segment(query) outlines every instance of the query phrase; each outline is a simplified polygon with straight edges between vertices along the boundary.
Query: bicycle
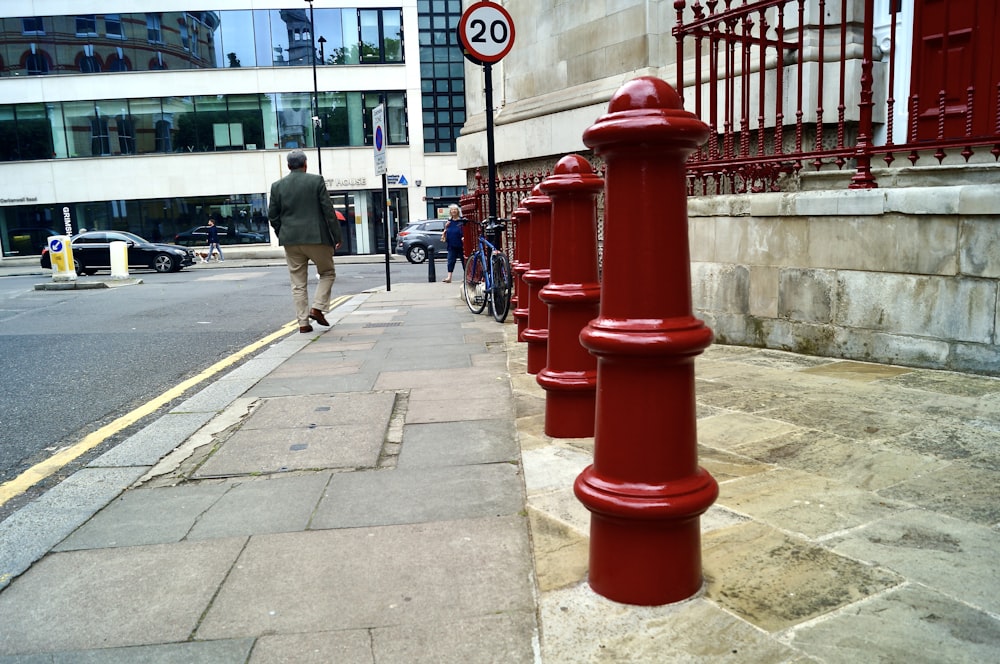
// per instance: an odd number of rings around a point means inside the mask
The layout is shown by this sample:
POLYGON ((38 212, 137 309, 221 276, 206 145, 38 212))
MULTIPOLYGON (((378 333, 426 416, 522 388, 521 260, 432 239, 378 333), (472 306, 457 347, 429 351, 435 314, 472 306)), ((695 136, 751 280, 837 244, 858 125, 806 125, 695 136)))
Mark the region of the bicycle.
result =
POLYGON ((503 323, 509 313, 512 287, 512 272, 509 259, 500 247, 500 236, 506 224, 502 221, 481 223, 483 230, 478 239, 479 248, 470 255, 463 266, 463 293, 470 311, 479 314, 489 305, 492 316, 498 323, 503 323), (492 236, 492 243, 487 236, 492 236))

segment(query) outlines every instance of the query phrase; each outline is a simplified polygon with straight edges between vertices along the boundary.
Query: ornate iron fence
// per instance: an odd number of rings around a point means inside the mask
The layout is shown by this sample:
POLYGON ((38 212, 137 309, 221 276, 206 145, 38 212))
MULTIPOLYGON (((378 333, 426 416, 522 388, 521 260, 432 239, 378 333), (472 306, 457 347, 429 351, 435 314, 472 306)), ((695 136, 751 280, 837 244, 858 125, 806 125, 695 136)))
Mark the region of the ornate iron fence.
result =
MULTIPOLYGON (((875 0, 676 0, 677 89, 693 112, 710 126, 716 136, 688 161, 691 194, 736 193, 781 190, 783 178, 799 173, 804 168, 820 169, 854 167, 850 188, 870 188, 878 186, 871 170, 872 160, 880 156, 889 167, 900 153, 914 165, 928 151, 940 162, 957 150, 966 161, 985 145, 996 160, 1000 151, 1000 71, 984 84, 981 77, 965 90, 965 99, 955 99, 954 82, 944 75, 934 104, 911 92, 906 108, 910 113, 902 142, 898 142, 896 83, 899 64, 897 30, 900 8, 899 0, 887 0, 888 21, 880 47, 875 46, 875 0), (926 127, 928 116, 936 126, 926 127)), ((941 51, 948 53, 948 32, 943 30, 941 51)), ((959 12, 944 2, 934 11, 959 12)), ((933 21, 930 8, 923 10, 928 21, 933 21)), ((985 33, 990 26, 976 26, 985 33)))

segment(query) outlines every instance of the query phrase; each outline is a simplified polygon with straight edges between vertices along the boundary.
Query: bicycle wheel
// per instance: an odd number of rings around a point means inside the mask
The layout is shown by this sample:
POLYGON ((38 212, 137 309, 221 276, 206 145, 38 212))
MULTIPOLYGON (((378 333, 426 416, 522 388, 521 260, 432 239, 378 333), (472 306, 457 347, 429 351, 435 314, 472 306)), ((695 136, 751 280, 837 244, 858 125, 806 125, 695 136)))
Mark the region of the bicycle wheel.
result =
POLYGON ((492 303, 492 315, 497 322, 503 323, 508 315, 510 308, 512 285, 512 273, 509 260, 505 253, 498 251, 492 255, 492 291, 491 295, 492 303))
POLYGON ((484 262, 481 251, 475 251, 465 262, 463 280, 463 293, 469 309, 474 313, 479 314, 485 309, 487 301, 485 286, 485 276, 483 266, 484 262))

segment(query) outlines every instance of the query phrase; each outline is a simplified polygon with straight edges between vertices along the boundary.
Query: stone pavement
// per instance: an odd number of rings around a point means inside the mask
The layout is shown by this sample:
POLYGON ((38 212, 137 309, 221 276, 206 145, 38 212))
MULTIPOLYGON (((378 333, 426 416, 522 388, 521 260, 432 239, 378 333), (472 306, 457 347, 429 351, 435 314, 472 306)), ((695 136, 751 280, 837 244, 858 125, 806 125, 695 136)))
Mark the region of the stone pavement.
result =
POLYGON ((1000 440, 1000 380, 713 345, 696 363, 701 462, 720 483, 720 498, 702 519, 705 588, 693 599, 664 607, 627 607, 596 596, 586 584, 588 512, 572 496, 572 480, 590 462, 593 439, 554 440, 541 434, 544 393, 525 371, 525 348, 515 340, 515 326, 468 313, 454 284, 424 283, 357 295, 330 313, 332 328, 290 335, 204 389, 0 524, 0 664, 54 662, 515 662, 980 662, 1000 660, 1000 581, 995 560, 1000 544, 997 445, 1000 440))

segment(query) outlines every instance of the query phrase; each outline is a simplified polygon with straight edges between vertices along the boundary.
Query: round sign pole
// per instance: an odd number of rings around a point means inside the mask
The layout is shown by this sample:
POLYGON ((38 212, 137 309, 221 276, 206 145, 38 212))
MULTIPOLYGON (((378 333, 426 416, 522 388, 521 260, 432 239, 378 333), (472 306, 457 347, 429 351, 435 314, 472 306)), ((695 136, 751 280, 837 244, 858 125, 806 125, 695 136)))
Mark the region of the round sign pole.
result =
POLYGON ((497 218, 497 203, 496 188, 497 172, 495 156, 493 103, 492 67, 489 62, 484 64, 486 116, 486 127, 488 170, 488 214, 490 223, 495 223, 497 218))
POLYGON ((458 26, 459 37, 466 58, 484 68, 488 172, 488 216, 491 223, 497 220, 496 173, 493 107, 492 64, 500 61, 511 49, 514 39, 514 24, 511 16, 502 6, 489 0, 482 0, 473 4, 463 13, 458 26))

